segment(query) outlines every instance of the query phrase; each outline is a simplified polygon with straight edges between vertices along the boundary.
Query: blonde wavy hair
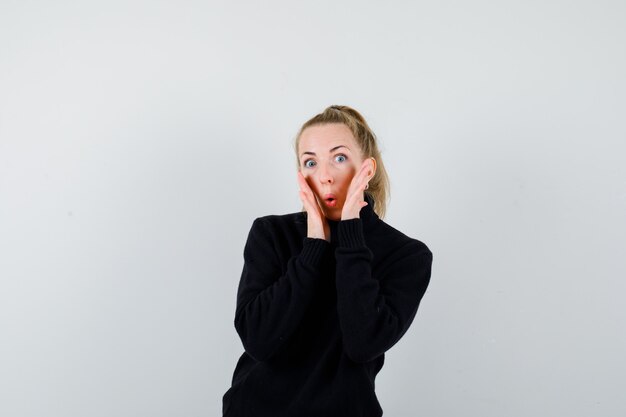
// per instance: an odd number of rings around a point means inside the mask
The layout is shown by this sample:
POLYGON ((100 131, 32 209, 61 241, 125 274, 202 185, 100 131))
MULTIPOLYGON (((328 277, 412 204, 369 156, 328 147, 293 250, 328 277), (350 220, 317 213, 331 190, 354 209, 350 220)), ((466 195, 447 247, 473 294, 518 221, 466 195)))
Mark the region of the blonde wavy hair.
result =
POLYGON ((298 156, 298 151, 301 134, 306 128, 317 125, 337 123, 347 126, 351 131, 355 139, 361 150, 363 159, 371 157, 376 160, 376 171, 374 177, 369 181, 369 185, 365 193, 372 197, 375 203, 374 210, 381 220, 386 215, 387 202, 390 196, 390 183, 378 146, 376 137, 374 133, 370 128, 361 114, 351 107, 340 105, 331 105, 322 112, 314 116, 303 124, 298 133, 295 139, 294 148, 296 155, 296 166, 300 170, 300 164, 298 156))

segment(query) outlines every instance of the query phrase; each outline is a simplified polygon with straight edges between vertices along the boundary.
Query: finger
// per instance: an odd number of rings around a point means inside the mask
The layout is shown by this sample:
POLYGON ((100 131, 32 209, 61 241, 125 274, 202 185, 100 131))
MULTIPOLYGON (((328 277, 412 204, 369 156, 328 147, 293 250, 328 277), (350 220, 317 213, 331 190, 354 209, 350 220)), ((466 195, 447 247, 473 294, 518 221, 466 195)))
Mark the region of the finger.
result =
POLYGON ((311 203, 308 196, 307 195, 304 191, 300 190, 299 193, 300 198, 304 206, 305 210, 310 211, 311 207, 311 203))
POLYGON ((300 191, 300 197, 304 207, 305 211, 311 215, 315 215, 316 211, 314 204, 306 193, 302 191, 300 191))
POLYGON ((368 181, 368 171, 369 165, 367 160, 362 163, 359 171, 352 180, 350 194, 358 193, 364 190, 366 185, 368 181))
POLYGON ((307 196, 311 196, 313 193, 311 189, 303 175, 299 172, 298 173, 298 181, 300 188, 300 190, 304 192, 307 196))
POLYGON ((305 181, 305 189, 304 191, 310 204, 311 204, 311 208, 316 210, 320 213, 324 212, 323 211, 322 207, 323 203, 322 202, 318 197, 317 195, 307 183, 305 181))
POLYGON ((314 199, 311 190, 306 188, 307 187, 301 187, 300 192, 304 197, 308 203, 310 203, 314 202, 314 199))
POLYGON ((300 187, 303 190, 307 188, 306 179, 305 181, 304 177, 300 171, 298 171, 297 174, 297 180, 300 187))
POLYGON ((303 200, 303 204, 305 204, 305 210, 309 211, 314 210, 321 212, 321 206, 315 194, 309 186, 305 179, 299 171, 298 175, 298 179, 300 184, 300 189, 301 199, 303 200))
POLYGON ((366 161, 365 159, 362 169, 363 175, 364 175, 367 180, 369 178, 373 171, 373 163, 371 159, 369 157, 366 161))
POLYGON ((301 189, 309 194, 313 195, 314 194, 306 179, 302 174, 301 172, 298 172, 301 189))
POLYGON ((355 185, 357 189, 361 189, 360 188, 365 186, 365 184, 368 180, 368 175, 369 175, 368 171, 370 171, 368 162, 364 161, 358 173, 355 177, 355 185))

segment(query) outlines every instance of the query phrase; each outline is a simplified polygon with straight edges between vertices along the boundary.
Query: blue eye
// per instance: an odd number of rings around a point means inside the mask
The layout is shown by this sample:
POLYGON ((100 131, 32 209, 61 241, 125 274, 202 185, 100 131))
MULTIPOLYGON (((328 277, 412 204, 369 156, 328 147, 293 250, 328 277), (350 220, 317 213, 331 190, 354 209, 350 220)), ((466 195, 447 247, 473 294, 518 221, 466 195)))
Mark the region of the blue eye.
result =
POLYGON ((308 159, 310 160, 305 161, 304 164, 305 167, 310 168, 315 165, 315 161, 308 159))
POLYGON ((345 155, 337 155, 335 159, 339 162, 342 162, 348 159, 347 158, 345 155), (344 158, 341 160, 339 160, 339 158, 344 158))

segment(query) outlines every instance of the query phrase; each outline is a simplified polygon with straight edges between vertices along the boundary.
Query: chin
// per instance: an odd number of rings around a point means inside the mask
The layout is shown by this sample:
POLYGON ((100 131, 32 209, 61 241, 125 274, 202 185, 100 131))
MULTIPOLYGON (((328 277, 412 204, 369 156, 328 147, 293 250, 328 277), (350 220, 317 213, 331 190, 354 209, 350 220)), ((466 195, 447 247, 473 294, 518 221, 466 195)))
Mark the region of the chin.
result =
POLYGON ((330 220, 337 221, 341 220, 341 213, 340 211, 337 213, 325 213, 325 217, 330 220))

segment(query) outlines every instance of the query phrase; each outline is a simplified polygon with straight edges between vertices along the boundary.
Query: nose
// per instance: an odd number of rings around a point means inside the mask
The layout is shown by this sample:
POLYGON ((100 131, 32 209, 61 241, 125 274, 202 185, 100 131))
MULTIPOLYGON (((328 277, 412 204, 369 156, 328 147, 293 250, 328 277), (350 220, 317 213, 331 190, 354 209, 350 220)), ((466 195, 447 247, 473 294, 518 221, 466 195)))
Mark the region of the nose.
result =
POLYGON ((334 183, 334 179, 331 173, 329 168, 324 164, 320 164, 319 171, 319 179, 322 184, 332 184, 334 183))

